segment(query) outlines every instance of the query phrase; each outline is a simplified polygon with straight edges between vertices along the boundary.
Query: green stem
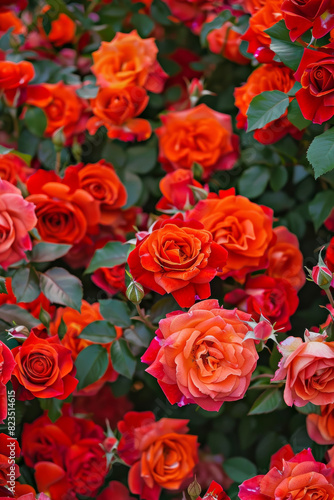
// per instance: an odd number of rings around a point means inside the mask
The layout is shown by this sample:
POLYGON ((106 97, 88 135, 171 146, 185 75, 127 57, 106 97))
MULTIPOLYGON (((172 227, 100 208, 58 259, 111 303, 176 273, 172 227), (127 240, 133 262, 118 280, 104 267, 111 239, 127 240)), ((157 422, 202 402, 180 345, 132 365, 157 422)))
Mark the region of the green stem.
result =
POLYGON ((328 290, 325 290, 327 296, 332 307, 334 308, 334 300, 331 292, 329 288, 328 290))
POLYGON ((56 154, 56 160, 55 171, 58 176, 60 174, 61 164, 61 151, 57 151, 56 154))
POLYGON ((148 318, 143 312, 144 311, 140 308, 139 304, 136 304, 136 308, 139 316, 144 324, 149 328, 155 330, 156 330, 156 328, 148 318))

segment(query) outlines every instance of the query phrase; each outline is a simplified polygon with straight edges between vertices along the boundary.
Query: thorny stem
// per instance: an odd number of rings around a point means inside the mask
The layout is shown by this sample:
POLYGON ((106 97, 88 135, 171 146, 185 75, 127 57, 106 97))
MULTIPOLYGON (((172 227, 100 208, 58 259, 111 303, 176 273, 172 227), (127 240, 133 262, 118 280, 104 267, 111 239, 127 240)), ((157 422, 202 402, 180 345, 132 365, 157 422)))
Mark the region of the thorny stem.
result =
POLYGON ((139 304, 136 304, 136 308, 139 315, 142 321, 147 327, 151 329, 156 330, 156 328, 144 313, 142 309, 140 308, 139 304))

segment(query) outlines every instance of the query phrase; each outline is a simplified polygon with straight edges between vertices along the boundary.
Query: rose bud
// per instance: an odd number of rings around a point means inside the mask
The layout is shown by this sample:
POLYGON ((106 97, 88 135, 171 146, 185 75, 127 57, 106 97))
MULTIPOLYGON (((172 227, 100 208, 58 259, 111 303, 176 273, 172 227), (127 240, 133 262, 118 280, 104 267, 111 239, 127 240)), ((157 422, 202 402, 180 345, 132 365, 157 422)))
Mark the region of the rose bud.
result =
POLYGON ((145 295, 144 289, 141 284, 135 281, 132 281, 128 286, 126 292, 126 296, 129 300, 135 304, 139 304, 142 300, 145 295))
POLYGON ((333 279, 333 274, 324 262, 321 255, 321 250, 319 254, 318 264, 314 267, 313 268, 311 273, 309 270, 310 277, 312 277, 312 279, 320 288, 324 290, 328 290, 330 288, 332 279, 333 279))
POLYGON ((189 485, 187 491, 191 499, 192 500, 196 500, 200 494, 202 490, 200 485, 197 481, 195 475, 195 478, 193 482, 189 485))

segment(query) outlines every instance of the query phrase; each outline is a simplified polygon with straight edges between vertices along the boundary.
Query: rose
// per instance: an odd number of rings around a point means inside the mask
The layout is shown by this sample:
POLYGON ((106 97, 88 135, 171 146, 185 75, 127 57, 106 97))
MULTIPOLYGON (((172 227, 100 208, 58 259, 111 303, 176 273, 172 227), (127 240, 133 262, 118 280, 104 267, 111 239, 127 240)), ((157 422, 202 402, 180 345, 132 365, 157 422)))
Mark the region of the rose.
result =
POLYGON ((34 77, 35 72, 32 63, 27 61, 23 61, 16 63, 9 61, 0 61, 0 90, 11 90, 26 86, 30 80, 34 77))
POLYGON ((127 488, 121 483, 117 481, 111 481, 105 489, 97 496, 97 500, 110 500, 111 498, 114 500, 134 500, 134 497, 131 497, 127 488))
POLYGON ((185 221, 178 215, 170 219, 160 220, 152 227, 152 231, 148 233, 139 233, 136 248, 129 254, 128 262, 133 279, 146 288, 161 294, 171 293, 181 307, 189 307, 195 303, 196 296, 203 299, 210 296, 210 287, 209 283, 225 265, 227 254, 226 250, 214 242, 210 233, 204 229, 202 224, 194 220, 185 221))
POLYGON ((279 451, 275 455, 275 462, 271 463, 269 472, 264 475, 259 475, 245 481, 239 486, 239 498, 242 500, 270 500, 294 498, 302 500, 307 500, 311 498, 316 498, 319 500, 326 500, 333 497, 334 493, 334 486, 330 483, 328 479, 331 469, 322 463, 315 461, 310 449, 302 451, 294 456, 290 445, 282 448, 282 458, 279 457, 279 451))
POLYGON ((237 289, 225 295, 225 300, 250 314, 255 321, 259 321, 261 314, 273 324, 276 330, 287 331, 291 329, 290 318, 296 311, 299 303, 297 292, 287 280, 278 278, 274 278, 267 276, 260 276, 252 278, 248 278, 243 289, 237 289))
POLYGON ((334 404, 328 404, 320 407, 321 415, 313 413, 307 415, 306 423, 307 431, 309 435, 312 440, 319 444, 325 445, 329 445, 334 444, 334 404))
POLYGON ((118 424, 118 429, 122 435, 118 448, 119 456, 131 467, 128 480, 130 491, 147 500, 158 500, 162 488, 173 490, 178 489, 182 484, 184 480, 191 476, 197 461, 197 436, 186 435, 188 420, 164 418, 156 422, 153 412, 128 412, 118 424))
POLYGON ((26 259, 25 251, 30 250, 32 246, 28 231, 32 230, 35 226, 37 221, 35 213, 35 208, 33 204, 23 198, 20 190, 8 182, 0 179, 0 264, 5 270, 12 264, 16 263, 22 259, 26 259))
MULTIPOLYGON (((240 87, 236 87, 234 93, 235 101, 235 105, 239 110, 237 117, 237 128, 242 129, 247 129, 247 115, 250 104, 253 98, 265 91, 278 90, 285 93, 289 93, 295 82, 292 70, 286 67, 275 64, 265 64, 255 69, 248 78, 247 82, 240 87)), ((264 144, 270 144, 276 142, 289 133, 295 138, 300 139, 303 133, 291 124, 287 118, 287 111, 280 118, 268 123, 260 129, 255 130, 254 135, 255 139, 264 144)))
POLYGON ((243 340, 250 328, 243 322, 250 320, 251 316, 240 311, 236 310, 231 311, 220 308, 218 301, 213 299, 201 302, 192 306, 186 314, 179 311, 168 314, 166 318, 160 321, 156 337, 142 358, 143 362, 150 364, 147 372, 156 377, 171 405, 177 403, 181 406, 185 404, 193 403, 208 411, 218 411, 225 401, 233 401, 241 399, 244 395, 249 385, 252 373, 256 367, 258 357, 253 340, 243 340))
POLYGON ((299 248, 298 238, 293 234, 284 226, 279 226, 273 229, 277 239, 274 245, 268 250, 268 255, 269 264, 265 274, 274 278, 283 278, 288 281, 297 291, 304 285, 306 280, 305 273, 303 269, 303 256, 299 248))
POLYGON ((111 225, 114 221, 121 207, 125 206, 127 199, 127 193, 125 187, 120 180, 111 164, 101 159, 98 163, 84 165, 80 164, 74 167, 67 167, 65 175, 64 182, 70 184, 73 173, 78 175, 79 188, 89 193, 95 199, 99 206, 100 212, 100 218, 99 223, 107 225, 111 225))
POLYGON ((203 103, 193 108, 178 112, 170 112, 165 115, 161 116, 162 126, 155 130, 159 140, 159 158, 165 170, 170 171, 180 168, 191 169, 196 162, 204 169, 203 177, 207 179, 214 170, 228 170, 232 168, 239 155, 238 140, 236 135, 232 133, 231 117, 227 115, 212 110, 203 103))
POLYGON ((66 399, 75 389, 79 381, 74 378, 76 371, 73 362, 70 350, 61 345, 58 336, 49 337, 45 339, 37 337, 33 331, 21 346, 15 347, 12 351, 16 364, 12 376, 13 387, 16 393, 16 398, 22 401, 34 399, 34 397, 43 398, 47 398, 66 399))
POLYGON ((223 246, 228 252, 227 262, 221 274, 223 278, 232 276, 239 281, 244 281, 246 274, 254 270, 263 269, 268 266, 267 253, 275 238, 272 230, 273 214, 271 209, 252 202, 243 196, 235 195, 235 190, 232 188, 225 191, 220 191, 218 195, 210 193, 206 200, 202 200, 187 214, 187 218, 200 221, 206 230, 210 231, 215 242, 223 246))
POLYGON ((29 178, 27 182, 27 188, 30 194, 26 199, 36 204, 37 228, 42 240, 49 242, 69 244, 75 244, 80 242, 86 235, 89 228, 96 226, 100 218, 100 214, 99 205, 93 197, 84 190, 79 188, 78 181, 72 178, 72 182, 66 184, 56 175, 54 171, 47 171, 39 170, 29 178))
POLYGON ((125 280, 125 263, 111 268, 101 268, 95 271, 91 277, 94 284, 103 290, 112 295, 120 292, 125 293, 126 289, 125 280))
POLYGON ((94 64, 91 69, 96 76, 98 85, 104 88, 122 89, 137 86, 143 87, 149 91, 159 93, 163 90, 164 82, 167 76, 158 63, 156 59, 158 50, 153 38, 142 39, 135 30, 129 33, 124 33, 118 32, 111 42, 102 42, 100 47, 97 51, 93 52, 93 58, 94 64))
MULTIPOLYGON (((16 35, 22 34, 26 34, 26 27, 22 22, 12 10, 5 7, 2 7, 0 11, 0 32, 3 36, 10 28, 13 28, 12 33, 16 35)), ((1 6, 1 1, 0 4, 1 6)))
POLYGON ((30 170, 28 166, 23 159, 16 155, 11 153, 7 153, 9 154, 0 155, 0 178, 9 182, 14 185, 16 185, 18 180, 25 181, 30 170))
POLYGON ((242 41, 241 34, 234 30, 233 29, 233 24, 228 21, 223 24, 220 28, 210 31, 207 37, 208 44, 211 51, 215 53, 220 54, 224 57, 238 64, 244 65, 249 64, 250 60, 243 56, 240 50, 240 46, 242 41))
POLYGON ((307 31, 313 27, 312 34, 315 39, 321 38, 334 28, 334 11, 331 0, 284 0, 281 7, 286 26, 290 31, 290 37, 293 42, 307 31))
POLYGON ((178 169, 164 176, 158 185, 163 196, 156 206, 157 209, 163 211, 173 209, 184 210, 195 204, 195 197, 194 192, 191 187, 197 188, 203 190, 203 186, 194 179, 193 172, 190 170, 178 169))
MULTIPOLYGON (((66 332, 62 339, 62 344, 71 351, 74 361, 80 352, 86 347, 95 343, 78 337, 84 328, 93 322, 103 320, 99 310, 99 303, 90 304, 83 299, 80 312, 70 307, 58 308, 55 317, 50 324, 50 333, 56 335, 59 331, 60 326, 63 322, 66 327, 66 332)), ((105 373, 97 381, 81 390, 79 394, 96 394, 103 385, 108 381, 115 381, 119 375, 113 368, 110 356, 110 349, 112 342, 106 344, 102 344, 108 353, 109 363, 105 373)), ((118 339, 122 334, 122 328, 115 326, 118 339)))
POLYGON ((75 36, 76 29, 76 25, 74 21, 65 14, 61 12, 58 14, 57 19, 51 20, 51 28, 48 34, 45 31, 43 25, 43 18, 47 17, 46 12, 52 7, 48 6, 44 6, 42 10, 42 16, 38 18, 37 24, 38 24, 39 31, 53 46, 58 47, 64 45, 73 41, 75 36))
POLYGON ((284 394, 284 400, 288 406, 294 405, 299 407, 304 406, 309 403, 320 405, 330 404, 334 403, 334 342, 325 342, 326 334, 319 334, 305 330, 305 343, 301 338, 289 337, 278 345, 278 349, 282 356, 279 366, 272 381, 278 381, 286 379, 284 394))
POLYGON ((326 250, 326 254, 325 261, 327 265, 331 272, 334 272, 334 237, 330 239, 329 245, 326 250))
MULTIPOLYGON (((214 481, 212 481, 212 482, 203 498, 203 500, 230 500, 230 499, 223 489, 219 484, 214 481)), ((198 497, 197 500, 202 500, 202 497, 198 497)))
POLYGON ((0 423, 3 424, 4 420, 7 416, 7 392, 6 385, 11 378, 12 373, 16 364, 11 350, 2 342, 0 340, 0 365, 1 369, 0 374, 0 423))
POLYGON ((296 80, 300 82, 302 87, 296 94, 296 98, 303 116, 314 123, 321 124, 334 116, 334 107, 333 103, 334 89, 333 77, 334 75, 334 58, 326 53, 321 51, 316 51, 308 49, 304 49, 303 57, 295 74, 296 80))

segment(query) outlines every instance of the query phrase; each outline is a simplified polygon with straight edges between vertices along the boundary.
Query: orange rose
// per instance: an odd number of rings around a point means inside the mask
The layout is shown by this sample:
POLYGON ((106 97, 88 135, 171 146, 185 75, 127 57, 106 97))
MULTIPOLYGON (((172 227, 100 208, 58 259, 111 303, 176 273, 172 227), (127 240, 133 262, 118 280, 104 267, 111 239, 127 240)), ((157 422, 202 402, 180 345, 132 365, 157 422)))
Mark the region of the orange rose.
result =
POLYGON ((11 28, 13 28, 12 33, 17 35, 26 33, 26 28, 22 22, 17 16, 13 10, 3 7, 0 11, 0 33, 4 34, 11 28))
POLYGON ((37 224, 37 228, 42 240, 50 242, 70 244, 75 244, 80 242, 86 235, 88 228, 96 226, 100 218, 100 213, 98 204, 94 198, 84 190, 77 187, 76 183, 72 184, 64 184, 54 171, 49 171, 39 170, 29 178, 27 182, 27 187, 30 194, 26 199, 36 205, 37 224))
POLYGON ((94 64, 91 69, 96 76, 98 85, 105 87, 116 89, 122 89, 134 86, 140 86, 152 92, 160 93, 163 89, 165 80, 167 76, 158 63, 156 59, 158 51, 153 38, 142 39, 135 29, 130 33, 122 33, 118 32, 115 37, 111 42, 102 42, 101 47, 93 55, 94 64))
POLYGON ((294 405, 300 407, 304 406, 308 403, 312 403, 316 405, 334 404, 334 342, 325 342, 326 335, 305 330, 305 343, 301 338, 289 337, 278 345, 278 349, 282 355, 278 368, 272 381, 280 381, 286 379, 284 394, 284 400, 288 406, 294 405))
POLYGON ((199 202, 194 209, 187 213, 187 219, 196 219, 203 223, 205 229, 211 232, 215 242, 223 246, 228 252, 227 262, 222 275, 223 279, 231 275, 238 281, 243 282, 247 273, 255 270, 267 268, 268 264, 267 252, 274 239, 272 227, 273 219, 273 213, 271 209, 252 202, 242 195, 235 195, 235 190, 232 188, 226 191, 220 191, 219 196, 215 194, 210 194, 207 199, 199 202))
MULTIPOLYGON (((90 304, 83 299, 82 304, 81 311, 79 312, 69 307, 62 308, 58 308, 55 319, 50 323, 50 333, 57 334, 61 321, 65 322, 66 328, 66 332, 62 340, 62 344, 66 347, 71 350, 74 361, 80 352, 86 347, 93 344, 93 342, 78 337, 82 330, 91 323, 95 321, 104 320, 99 310, 99 303, 90 304)), ((111 343, 103 344, 109 355, 109 364, 107 370, 101 378, 92 384, 83 389, 79 394, 87 393, 94 394, 108 381, 115 381, 118 376, 112 366, 109 352, 111 343)), ((118 339, 122 334, 122 328, 115 326, 118 339)))
POLYGON ((160 160, 167 171, 171 171, 180 168, 191 169, 195 162, 200 164, 204 170, 204 177, 208 178, 211 173, 216 170, 227 170, 232 168, 238 156, 238 139, 232 132, 231 116, 227 115, 212 110, 203 103, 193 108, 178 112, 171 112, 161 117, 163 125, 155 131, 159 139, 159 146, 160 160))
POLYGON ((77 173, 80 188, 90 194, 96 201, 99 205, 100 211, 100 224, 109 225, 113 223, 119 213, 119 209, 125 205, 127 200, 127 192, 116 173, 112 165, 103 160, 101 160, 94 164, 89 164, 85 165, 81 164, 73 167, 68 167, 65 174, 64 181, 68 178, 70 183, 70 177, 73 172, 77 173))
POLYGON ((218 411, 225 401, 233 401, 241 399, 244 395, 249 385, 252 374, 256 367, 258 356, 253 339, 243 340, 249 328, 244 321, 250 321, 251 315, 235 309, 231 311, 220 308, 218 301, 213 299, 197 303, 186 312, 179 311, 168 314, 166 318, 160 321, 157 335, 144 355, 142 361, 150 364, 147 372, 156 377, 167 398, 172 405, 176 403, 180 406, 191 403, 196 404, 208 411, 218 411))
POLYGON ((275 244, 269 249, 268 253, 269 265, 266 271, 267 275, 274 278, 283 278, 288 281, 297 291, 304 285, 306 280, 305 273, 303 269, 303 256, 299 248, 298 238, 285 227, 280 225, 273 230, 277 238, 275 244))
POLYGON ((66 399, 75 389, 79 381, 74 378, 76 370, 74 366, 71 354, 71 350, 61 345, 58 335, 44 339, 37 337, 33 330, 23 345, 15 347, 12 351, 16 364, 13 372, 12 379, 13 387, 16 392, 16 398, 23 401, 38 398, 47 398, 66 399))
POLYGON ((29 168, 25 161, 15 154, 9 153, 10 154, 0 155, 0 178, 9 182, 14 185, 16 185, 18 180, 25 181, 28 174, 34 170, 29 168))
POLYGON ((136 86, 126 89, 120 89, 106 88, 99 90, 96 98, 91 101, 92 106, 92 110, 95 116, 89 119, 87 126, 88 131, 92 135, 96 134, 97 129, 104 125, 107 129, 107 133, 108 137, 128 141, 136 139, 139 140, 145 140, 149 138, 151 134, 151 125, 147 120, 141 119, 134 119, 146 108, 149 99, 144 88, 136 86))
POLYGON ((146 500, 158 500, 162 488, 173 490, 180 488, 184 480, 192 476, 194 468, 198 460, 197 451, 197 436, 186 435, 188 420, 164 418, 156 422, 153 412, 128 412, 118 424, 118 429, 122 434, 118 448, 119 455, 127 464, 131 466, 128 481, 131 492, 138 495, 146 500))
POLYGON ((226 22, 220 27, 222 28, 215 29, 209 32, 207 39, 209 45, 209 49, 216 54, 220 54, 224 57, 238 64, 245 65, 250 64, 250 59, 244 57, 240 51, 240 46, 242 41, 241 34, 234 30, 233 29, 233 24, 230 22, 226 22))
POLYGON ((321 414, 309 414, 306 421, 307 431, 309 435, 312 440, 319 444, 325 445, 329 445, 334 444, 334 404, 329 404, 327 405, 321 406, 321 414))
MULTIPOLYGON (((38 20, 38 27, 41 35, 48 39, 54 46, 58 47, 66 44, 72 42, 75 36, 76 28, 76 23, 65 14, 61 12, 55 20, 51 21, 51 28, 50 32, 46 35, 43 25, 43 15, 38 20)), ((41 13, 45 14, 51 7, 49 6, 44 6, 41 13)))
MULTIPOLYGON (((257 68, 250 76, 245 84, 236 88, 234 93, 235 101, 235 105, 239 110, 237 117, 237 128, 242 129, 247 127, 247 112, 250 104, 253 98, 265 91, 278 90, 285 93, 289 92, 295 83, 295 79, 292 70, 284 66, 266 64, 257 68)), ((291 134, 295 139, 300 139, 303 133, 290 123, 287 117, 287 111, 281 117, 267 124, 254 132, 254 138, 264 144, 270 144, 276 142, 286 135, 291 134)))
POLYGON ((0 61, 0 89, 5 91, 15 89, 26 86, 28 83, 33 78, 35 73, 33 65, 27 61, 23 61, 16 63, 9 61, 0 61))

